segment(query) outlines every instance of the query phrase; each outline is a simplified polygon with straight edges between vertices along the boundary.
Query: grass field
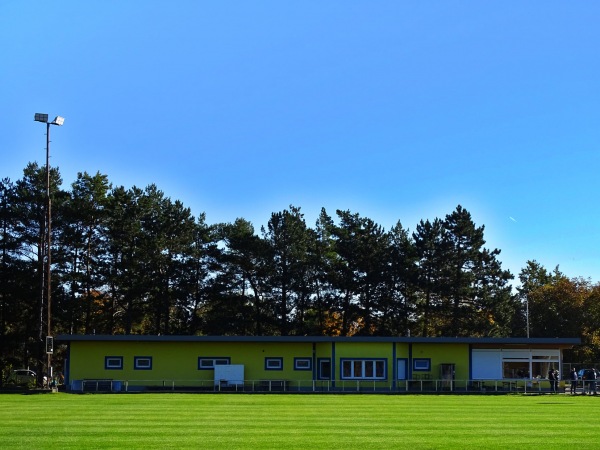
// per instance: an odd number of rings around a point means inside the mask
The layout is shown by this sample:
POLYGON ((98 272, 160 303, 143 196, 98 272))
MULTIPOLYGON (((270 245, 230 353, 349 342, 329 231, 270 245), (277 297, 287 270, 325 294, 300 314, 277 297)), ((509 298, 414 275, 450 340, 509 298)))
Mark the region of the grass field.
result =
POLYGON ((312 395, 206 394, 119 394, 75 395, 71 394, 15 395, 0 395, 0 447, 4 449, 126 448, 161 449, 172 448, 277 449, 294 448, 353 449, 386 448, 564 448, 576 446, 588 449, 600 448, 600 398, 587 396, 547 395, 462 396, 458 395, 312 395))

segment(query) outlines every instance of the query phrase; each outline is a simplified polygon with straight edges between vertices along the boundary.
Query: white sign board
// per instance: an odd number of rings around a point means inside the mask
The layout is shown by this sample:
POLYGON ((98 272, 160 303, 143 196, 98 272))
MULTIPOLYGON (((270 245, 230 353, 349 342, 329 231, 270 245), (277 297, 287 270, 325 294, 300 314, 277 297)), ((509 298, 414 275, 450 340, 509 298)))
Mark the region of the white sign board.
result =
POLYGON ((216 365, 214 369, 214 382, 215 386, 223 386, 240 385, 244 383, 244 365, 216 365))

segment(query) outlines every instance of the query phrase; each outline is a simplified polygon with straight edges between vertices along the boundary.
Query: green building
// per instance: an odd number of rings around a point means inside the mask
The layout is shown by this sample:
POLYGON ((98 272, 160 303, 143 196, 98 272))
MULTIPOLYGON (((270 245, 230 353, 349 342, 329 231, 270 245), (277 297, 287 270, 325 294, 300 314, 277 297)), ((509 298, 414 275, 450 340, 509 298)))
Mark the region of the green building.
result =
POLYGON ((207 390, 248 391, 370 391, 383 392, 426 391, 469 391, 544 390, 551 387, 546 379, 549 370, 562 368, 562 351, 581 343, 577 338, 435 338, 401 337, 247 336, 242 337, 222 336, 60 335, 56 340, 67 345, 65 368, 65 382, 71 391, 207 390))

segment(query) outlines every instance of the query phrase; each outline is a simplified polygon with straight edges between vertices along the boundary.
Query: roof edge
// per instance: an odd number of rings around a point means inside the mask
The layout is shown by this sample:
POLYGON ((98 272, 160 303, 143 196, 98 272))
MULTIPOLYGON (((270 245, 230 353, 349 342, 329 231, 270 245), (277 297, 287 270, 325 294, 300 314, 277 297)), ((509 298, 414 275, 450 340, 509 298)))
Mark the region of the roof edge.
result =
POLYGON ((201 336, 179 335, 86 335, 62 334, 55 337, 55 340, 62 342, 185 342, 236 342, 295 343, 344 342, 350 342, 375 343, 380 342, 413 343, 449 343, 472 344, 525 344, 534 345, 538 344, 569 345, 581 345, 581 338, 531 338, 511 337, 507 338, 473 337, 392 337, 370 336, 337 337, 327 336, 201 336))

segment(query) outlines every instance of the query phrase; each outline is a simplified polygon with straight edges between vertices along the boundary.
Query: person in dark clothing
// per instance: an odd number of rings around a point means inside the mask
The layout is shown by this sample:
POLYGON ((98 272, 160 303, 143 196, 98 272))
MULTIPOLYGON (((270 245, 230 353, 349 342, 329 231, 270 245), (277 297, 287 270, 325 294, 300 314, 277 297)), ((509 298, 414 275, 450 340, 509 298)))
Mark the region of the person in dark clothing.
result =
POLYGON ((570 374, 570 383, 571 381, 570 388, 570 392, 572 395, 576 394, 577 387, 578 381, 578 377, 577 372, 575 368, 572 368, 570 374))
POLYGON ((556 392, 555 376, 555 372, 554 369, 550 368, 548 374, 548 379, 550 383, 550 388, 551 392, 556 392))

